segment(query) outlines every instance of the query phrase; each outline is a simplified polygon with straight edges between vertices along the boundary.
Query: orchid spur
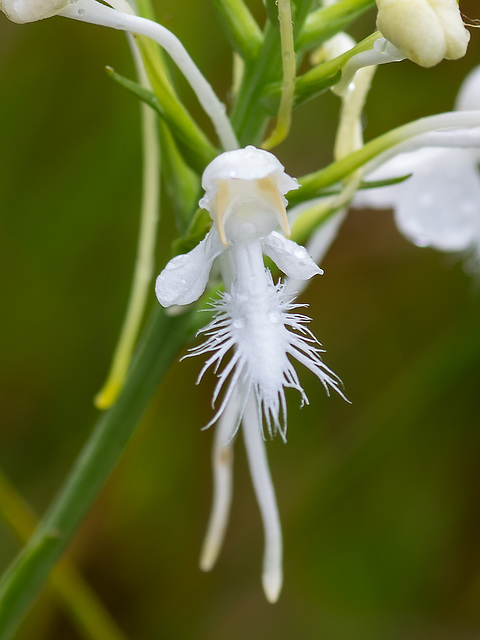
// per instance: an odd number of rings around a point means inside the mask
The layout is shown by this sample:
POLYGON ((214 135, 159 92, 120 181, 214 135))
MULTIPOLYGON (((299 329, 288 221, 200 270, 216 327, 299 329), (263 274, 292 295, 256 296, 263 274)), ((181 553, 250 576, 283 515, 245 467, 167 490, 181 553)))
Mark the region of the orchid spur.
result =
POLYGON ((282 580, 281 563, 281 535, 277 510, 262 438, 262 429, 271 437, 278 432, 286 439, 287 413, 285 388, 295 388, 300 394, 302 404, 309 402, 291 360, 298 361, 315 374, 328 393, 330 388, 343 395, 339 387, 340 381, 321 360, 319 344, 307 326, 309 318, 293 311, 299 307, 286 293, 284 282, 274 283, 270 271, 264 267, 263 255, 267 256, 290 278, 303 281, 322 273, 305 249, 285 237, 289 232, 284 194, 299 186, 296 180, 285 173, 283 167, 272 153, 249 146, 244 149, 225 152, 212 161, 203 174, 202 185, 206 192, 199 205, 208 210, 214 223, 206 237, 190 253, 174 257, 157 278, 156 293, 161 306, 186 305, 197 300, 205 290, 214 261, 218 259, 226 289, 210 306, 214 312, 213 319, 199 332, 207 337, 204 343, 190 350, 190 354, 207 357, 197 381, 212 367, 218 378, 212 401, 214 406, 225 388, 220 404, 208 426, 220 421, 220 433, 215 445, 218 455, 216 497, 201 564, 204 569, 210 568, 216 557, 222 539, 229 507, 231 478, 231 457, 230 444, 242 422, 249 463, 264 523, 266 540, 263 579, 265 593, 272 603, 278 598, 282 580), (284 234, 276 232, 278 226, 284 234))

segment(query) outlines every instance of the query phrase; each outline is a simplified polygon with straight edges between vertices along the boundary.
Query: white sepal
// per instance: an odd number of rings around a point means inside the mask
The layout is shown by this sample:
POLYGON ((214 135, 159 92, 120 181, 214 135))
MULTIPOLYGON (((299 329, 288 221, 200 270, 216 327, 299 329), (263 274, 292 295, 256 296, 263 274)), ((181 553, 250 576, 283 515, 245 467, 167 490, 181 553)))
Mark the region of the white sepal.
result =
POLYGON ((316 275, 322 275, 323 271, 312 259, 305 248, 288 239, 276 232, 272 232, 270 235, 262 239, 262 243, 263 253, 272 259, 282 272, 291 278, 298 280, 307 280, 316 275))
POLYGON ((250 146, 244 148, 226 152, 218 156, 207 166, 202 177, 202 184, 205 194, 199 202, 199 206, 211 212, 211 207, 218 190, 219 183, 223 181, 257 181, 271 176, 280 195, 284 196, 287 192, 300 188, 297 180, 285 173, 284 167, 272 153, 250 146))
POLYGON ((155 290, 157 298, 163 307, 168 307, 174 305, 187 305, 197 300, 203 293, 207 285, 213 262, 225 249, 220 241, 216 229, 212 228, 204 239, 189 253, 176 256, 169 262, 157 278, 155 290))
POLYGON ((477 66, 474 70, 470 72, 464 80, 457 95, 455 103, 455 110, 459 111, 470 110, 476 110, 480 108, 480 66, 477 66))

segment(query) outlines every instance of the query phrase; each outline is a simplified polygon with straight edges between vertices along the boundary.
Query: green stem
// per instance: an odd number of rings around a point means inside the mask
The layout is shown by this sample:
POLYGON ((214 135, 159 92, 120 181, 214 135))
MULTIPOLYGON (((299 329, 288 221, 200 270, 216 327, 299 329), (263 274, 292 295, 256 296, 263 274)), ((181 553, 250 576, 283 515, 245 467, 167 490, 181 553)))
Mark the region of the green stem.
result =
POLYGON ((281 56, 279 32, 268 21, 264 33, 263 45, 257 59, 253 62, 246 64, 237 100, 233 109, 231 119, 238 136, 241 146, 248 144, 259 144, 260 140, 270 115, 258 105, 258 99, 266 82, 279 79, 281 72, 281 56), (252 104, 256 104, 256 107, 252 109, 252 104))
POLYGON ((263 37, 261 30, 247 7, 242 0, 213 0, 213 3, 218 13, 226 34, 234 50, 247 60, 252 60, 256 58, 261 48, 263 37))
MULTIPOLYGON (((391 154, 391 150, 398 145, 405 145, 412 139, 429 132, 452 129, 468 129, 480 126, 480 111, 466 111, 462 112, 452 112, 426 117, 396 128, 370 141, 357 151, 319 171, 299 178, 301 188, 288 194, 288 199, 291 205, 300 203, 320 195, 322 190, 342 180, 357 169, 384 154, 391 154)), ((401 152, 403 148, 399 147, 397 153, 401 152)))
POLYGON ((339 74, 350 59, 357 54, 368 50, 372 48, 374 43, 379 37, 379 33, 377 32, 369 36, 348 51, 337 57, 321 64, 308 71, 297 79, 295 89, 295 107, 310 99, 314 97, 337 82, 340 78, 339 74))
MULTIPOLYGON (((146 103, 141 103, 143 169, 142 174, 142 192, 139 235, 137 242, 137 252, 132 283, 126 312, 108 376, 106 381, 95 398, 95 406, 100 409, 106 409, 114 403, 124 383, 133 352, 139 333, 152 280, 155 258, 155 251, 159 213, 160 183, 160 152, 157 127, 157 119, 154 111, 146 103)), ((143 87, 149 88, 148 79, 139 53, 132 39, 129 40, 139 79, 143 87)))
POLYGON ((285 139, 290 129, 291 123, 291 115, 295 91, 296 63, 292 19, 291 5, 290 0, 277 0, 280 28, 280 32, 282 59, 283 76, 280 105, 275 128, 262 146, 266 149, 270 149, 277 145, 285 139))
POLYGON ((144 59, 145 63, 154 92, 148 90, 137 83, 122 76, 109 67, 105 69, 108 76, 132 93, 139 99, 151 107, 168 126, 190 166, 194 167, 198 172, 202 172, 207 164, 219 153, 211 144, 203 133, 193 121, 188 122, 184 116, 188 114, 174 96, 163 92, 165 88, 150 74, 151 68, 148 60, 144 59), (177 113, 173 114, 173 110, 176 104, 177 113))
MULTIPOLYGON (((241 146, 248 144, 254 144, 259 145, 271 114, 278 110, 281 90, 282 64, 280 37, 278 26, 278 12, 274 0, 269 0, 266 5, 269 17, 264 30, 263 44, 256 60, 248 62, 245 66, 245 71, 231 118, 234 128, 237 133, 241 146), (262 97, 267 86, 278 82, 278 96, 274 102, 274 109, 269 111, 268 107, 264 108, 262 97)), ((307 0, 299 9, 294 16, 294 35, 301 30, 306 16, 307 0)))
MULTIPOLYGON (((68 612, 73 622, 84 637, 90 640, 127 640, 124 635, 96 595, 68 561, 64 558, 52 572, 50 581, 55 588, 59 598, 68 612)), ((8 526, 22 543, 26 542, 36 526, 36 519, 35 515, 3 473, 0 470, 0 515, 8 526)))
POLYGON ((12 637, 24 614, 94 502, 112 472, 137 426, 159 382, 182 346, 194 333, 191 312, 173 317, 169 316, 157 305, 132 363, 124 388, 114 406, 100 417, 95 429, 78 458, 70 474, 43 520, 23 550, 6 572, 0 584, 0 640, 6 640, 12 637))
POLYGON ((299 35, 297 41, 297 49, 310 49, 319 46, 328 39, 349 26, 356 18, 369 9, 375 6, 375 0, 341 0, 334 4, 325 8, 321 8, 309 14, 299 35))

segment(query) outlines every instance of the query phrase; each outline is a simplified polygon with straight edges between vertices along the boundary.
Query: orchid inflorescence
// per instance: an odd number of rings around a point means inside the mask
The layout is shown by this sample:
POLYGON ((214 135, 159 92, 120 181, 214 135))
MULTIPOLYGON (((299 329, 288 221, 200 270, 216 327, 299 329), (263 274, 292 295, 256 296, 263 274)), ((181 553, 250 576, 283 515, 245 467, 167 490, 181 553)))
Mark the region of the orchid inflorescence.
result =
MULTIPOLYGON (((425 67, 465 56, 470 38, 455 0, 377 0, 379 31, 357 44, 345 32, 352 9, 330 0, 309 13, 310 22, 300 10, 302 3, 278 1, 280 26, 272 20, 273 3, 268 3, 268 28, 263 35, 247 8, 238 1, 238 15, 229 15, 226 3, 220 9, 229 36, 243 59, 232 95, 237 99, 231 117, 179 40, 167 28, 141 16, 124 0, 110 0, 108 6, 96 0, 0 0, 0 9, 13 21, 22 23, 60 16, 121 30, 137 36, 133 47, 140 83, 112 75, 160 116, 164 163, 171 162, 182 179, 172 186, 180 191, 189 183, 197 194, 198 210, 178 198, 180 237, 172 257, 156 279, 156 297, 172 322, 199 310, 205 321, 185 357, 203 358, 197 383, 210 371, 217 377, 212 400, 212 417, 205 427, 216 426, 213 463, 214 501, 199 565, 208 571, 217 559, 226 529, 232 494, 232 447, 239 431, 243 434, 251 474, 266 533, 262 581, 267 600, 276 602, 282 586, 282 533, 264 443, 277 434, 287 441, 287 389, 297 391, 302 405, 309 403, 296 365, 313 373, 328 395, 331 389, 346 399, 341 381, 323 361, 323 349, 309 327, 310 318, 301 310, 308 305, 296 301, 309 280, 324 271, 318 266, 339 230, 349 206, 392 208, 399 230, 412 242, 445 251, 468 252, 480 263, 480 73, 477 69, 465 82, 454 111, 409 123, 363 144, 362 113, 376 67, 407 59, 425 67), (290 176, 270 149, 288 134, 293 107, 331 87, 342 103, 332 165, 297 180, 290 176), (145 44, 144 36, 157 42, 179 67, 214 126, 216 141, 212 143, 179 101, 158 51, 145 44), (271 77, 265 65, 265 87, 255 87, 254 65, 267 40, 277 46, 271 77), (295 79, 294 46, 300 63, 301 54, 313 49, 320 63, 295 79), (344 12, 337 28, 324 29, 314 20, 335 10, 344 12), (265 142, 264 136, 270 115, 275 115, 280 102, 276 127, 265 142), (368 181, 381 181, 384 187, 368 189, 368 181), (297 33, 292 32, 292 9, 295 15, 297 33), (197 192, 201 174, 202 196, 197 192)), ((100 408, 113 404, 124 385, 131 354, 140 327, 145 301, 132 295, 135 320, 128 331, 128 347, 121 339, 122 372, 113 365, 112 380, 101 393, 100 408)), ((146 283, 151 281, 154 243, 140 243, 139 258, 146 283)), ((145 170, 158 169, 155 153, 146 154, 145 170)), ((157 148, 156 135, 149 135, 145 147, 157 148)))

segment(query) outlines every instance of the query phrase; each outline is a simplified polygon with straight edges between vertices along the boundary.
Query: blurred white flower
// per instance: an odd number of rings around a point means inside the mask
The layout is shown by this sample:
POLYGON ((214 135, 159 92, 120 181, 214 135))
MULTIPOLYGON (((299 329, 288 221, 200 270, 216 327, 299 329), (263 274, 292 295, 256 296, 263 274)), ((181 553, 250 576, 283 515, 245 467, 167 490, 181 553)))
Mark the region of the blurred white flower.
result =
POLYGON ((464 25, 457 0, 377 0, 378 11, 377 25, 382 34, 410 59, 421 66, 428 67, 434 66, 444 59, 457 59, 465 55, 470 37, 464 25))
POLYGON ((285 389, 292 388, 299 392, 303 404, 308 401, 291 360, 296 360, 312 371, 319 379, 328 393, 330 387, 340 393, 338 379, 322 361, 320 345, 307 327, 309 320, 305 315, 292 313, 298 307, 286 293, 284 282, 274 283, 269 270, 264 267, 263 255, 268 256, 288 276, 297 280, 306 280, 322 272, 303 248, 276 231, 277 226, 289 234, 284 194, 299 187, 297 181, 285 173, 283 167, 272 153, 250 147, 220 154, 204 171, 202 183, 205 193, 199 204, 210 212, 214 225, 203 241, 189 253, 173 258, 158 277, 156 287, 157 300, 165 307, 188 304, 198 299, 205 289, 213 263, 219 257, 226 291, 211 304, 215 314, 211 322, 200 331, 208 338, 203 344, 191 350, 190 355, 203 355, 207 358, 197 381, 211 367, 219 378, 211 401, 214 406, 222 390, 226 387, 220 405, 210 423, 220 420, 220 433, 214 463, 217 491, 201 563, 202 568, 209 569, 215 560, 223 537, 230 498, 230 467, 231 463, 230 444, 242 420, 247 454, 264 524, 266 541, 263 580, 266 596, 272 602, 277 599, 282 584, 280 525, 262 437, 263 425, 272 437, 278 430, 285 440, 287 411, 285 389))
MULTIPOLYGON (((419 246, 430 246, 443 251, 463 251, 472 248, 480 249, 480 175, 478 167, 480 160, 480 128, 465 132, 447 131, 430 140, 442 145, 442 135, 446 146, 429 146, 395 156, 370 174, 367 179, 374 181, 410 175, 408 179, 398 184, 381 188, 359 191, 352 204, 357 207, 393 208, 396 225, 408 239, 419 246)), ((456 110, 480 110, 480 66, 470 74, 462 85, 456 104, 456 110)), ((424 139, 428 146, 429 137, 424 139)))

